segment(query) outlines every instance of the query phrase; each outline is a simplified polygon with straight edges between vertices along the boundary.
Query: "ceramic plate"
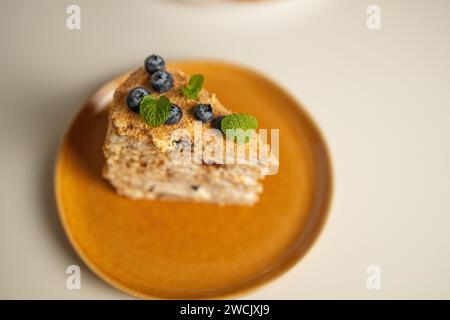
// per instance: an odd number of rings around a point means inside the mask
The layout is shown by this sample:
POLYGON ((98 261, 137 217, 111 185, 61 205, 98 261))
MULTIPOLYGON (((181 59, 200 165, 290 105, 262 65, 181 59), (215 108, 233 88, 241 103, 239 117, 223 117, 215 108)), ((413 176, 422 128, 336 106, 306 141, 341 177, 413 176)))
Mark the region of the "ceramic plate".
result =
POLYGON ((324 141, 315 125, 299 103, 272 81, 249 69, 227 63, 210 61, 182 61, 170 64, 190 74, 201 73, 205 75, 207 89, 215 93, 224 105, 235 112, 246 112, 256 116, 261 128, 276 128, 280 130, 280 166, 277 175, 267 176, 263 183, 264 191, 259 202, 252 207, 238 206, 220 206, 209 204, 180 202, 131 200, 116 194, 111 186, 100 176, 104 160, 101 149, 106 133, 108 107, 114 90, 124 77, 120 77, 105 85, 90 99, 73 121, 62 142, 56 162, 55 185, 57 206, 65 230, 74 248, 88 266, 100 277, 113 286, 129 294, 143 298, 171 298, 178 299, 221 298, 244 293, 266 283, 292 267, 310 248, 324 224, 331 196, 331 178, 330 161, 324 141))

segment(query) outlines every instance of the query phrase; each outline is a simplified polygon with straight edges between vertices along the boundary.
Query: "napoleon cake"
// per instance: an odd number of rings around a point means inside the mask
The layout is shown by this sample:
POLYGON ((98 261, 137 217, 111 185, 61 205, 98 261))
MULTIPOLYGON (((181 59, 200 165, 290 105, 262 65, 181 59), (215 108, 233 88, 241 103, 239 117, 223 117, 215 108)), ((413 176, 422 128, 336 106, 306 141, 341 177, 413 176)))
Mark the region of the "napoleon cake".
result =
POLYGON ((119 194, 134 199, 162 199, 206 202, 219 204, 252 205, 257 202, 263 189, 261 181, 264 177, 269 161, 264 155, 270 154, 268 145, 263 143, 256 131, 258 125, 255 117, 244 113, 233 113, 221 104, 214 94, 203 89, 204 76, 199 74, 188 76, 180 70, 169 67, 159 55, 151 55, 145 61, 144 66, 131 73, 128 77, 115 91, 110 112, 107 133, 103 149, 106 160, 102 174, 111 184, 119 194), (239 134, 230 135, 233 130, 239 134))

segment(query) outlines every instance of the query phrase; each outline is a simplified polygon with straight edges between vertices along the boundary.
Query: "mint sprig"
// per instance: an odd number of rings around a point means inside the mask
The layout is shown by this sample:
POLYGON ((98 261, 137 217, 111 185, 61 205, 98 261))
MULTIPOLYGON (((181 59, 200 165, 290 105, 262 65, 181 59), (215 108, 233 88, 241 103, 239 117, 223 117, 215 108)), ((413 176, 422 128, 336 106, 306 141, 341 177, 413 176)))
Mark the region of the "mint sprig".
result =
POLYGON ((169 99, 165 96, 161 96, 157 99, 151 95, 146 95, 142 100, 140 104, 140 114, 144 121, 149 125, 153 127, 157 127, 163 124, 168 118, 170 114, 171 110, 171 104, 169 99))
POLYGON ((204 76, 201 74, 197 74, 191 76, 187 86, 183 87, 181 90, 183 95, 191 99, 198 99, 198 95, 202 88, 204 81, 204 76))
POLYGON ((227 138, 232 139, 236 139, 238 143, 248 142, 250 138, 252 133, 258 128, 258 124, 257 120, 254 116, 243 113, 239 113, 237 114, 233 114, 227 115, 222 119, 221 124, 221 131, 225 134, 227 138))

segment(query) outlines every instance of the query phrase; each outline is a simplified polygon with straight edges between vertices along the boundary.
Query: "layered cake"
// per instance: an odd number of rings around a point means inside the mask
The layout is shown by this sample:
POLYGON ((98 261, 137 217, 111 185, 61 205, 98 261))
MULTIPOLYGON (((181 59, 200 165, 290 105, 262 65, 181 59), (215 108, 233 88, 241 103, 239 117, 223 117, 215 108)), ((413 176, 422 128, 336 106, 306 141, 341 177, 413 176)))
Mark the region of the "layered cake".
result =
POLYGON ((253 116, 242 113, 233 113, 220 103, 216 96, 203 88, 204 77, 200 74, 188 76, 180 70, 168 67, 160 56, 152 55, 145 60, 144 66, 134 71, 115 91, 110 112, 107 134, 103 150, 106 159, 103 174, 119 194, 134 199, 172 199, 208 202, 223 205, 228 204, 251 205, 258 201, 260 194, 263 190, 261 181, 265 174, 271 155, 268 147, 256 133, 257 121, 253 116))

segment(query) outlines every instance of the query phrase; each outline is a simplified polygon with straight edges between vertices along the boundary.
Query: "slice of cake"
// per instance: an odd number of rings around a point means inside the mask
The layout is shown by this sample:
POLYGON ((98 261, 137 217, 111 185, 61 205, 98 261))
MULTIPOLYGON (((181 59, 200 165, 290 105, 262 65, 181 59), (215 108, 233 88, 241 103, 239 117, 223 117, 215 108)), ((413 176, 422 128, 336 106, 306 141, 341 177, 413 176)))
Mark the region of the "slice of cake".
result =
POLYGON ((103 174, 110 182, 119 194, 135 199, 176 199, 208 202, 222 204, 237 204, 252 205, 257 201, 262 190, 261 180, 264 176, 268 162, 265 157, 261 160, 255 157, 255 147, 258 154, 267 153, 267 147, 255 133, 230 138, 224 131, 228 128, 247 129, 256 129, 256 119, 248 115, 234 114, 223 106, 215 96, 202 88, 203 75, 186 76, 182 71, 167 67, 161 57, 153 55, 145 59, 145 66, 133 72, 115 91, 111 108, 104 150, 106 161, 103 174))

